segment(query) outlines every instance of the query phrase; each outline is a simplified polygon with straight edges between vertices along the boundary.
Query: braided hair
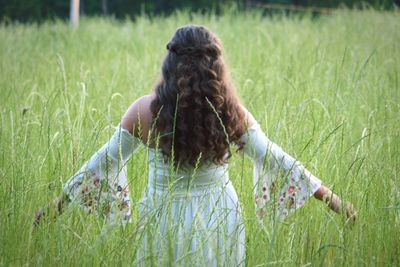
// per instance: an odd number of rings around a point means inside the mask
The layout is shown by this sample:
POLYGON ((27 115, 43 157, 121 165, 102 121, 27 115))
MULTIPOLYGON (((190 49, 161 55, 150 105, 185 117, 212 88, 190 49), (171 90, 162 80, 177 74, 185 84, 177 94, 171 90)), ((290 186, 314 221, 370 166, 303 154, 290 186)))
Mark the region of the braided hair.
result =
POLYGON ((167 158, 172 159, 175 165, 182 164, 196 165, 198 161, 209 160, 217 164, 225 164, 230 155, 230 144, 234 143, 241 149, 244 145, 240 138, 245 132, 244 114, 234 88, 228 75, 226 66, 221 55, 222 49, 221 43, 215 35, 203 26, 189 25, 178 29, 167 45, 168 52, 162 65, 162 76, 155 88, 155 98, 151 104, 154 126, 153 137, 158 137, 157 143, 162 152, 167 158))

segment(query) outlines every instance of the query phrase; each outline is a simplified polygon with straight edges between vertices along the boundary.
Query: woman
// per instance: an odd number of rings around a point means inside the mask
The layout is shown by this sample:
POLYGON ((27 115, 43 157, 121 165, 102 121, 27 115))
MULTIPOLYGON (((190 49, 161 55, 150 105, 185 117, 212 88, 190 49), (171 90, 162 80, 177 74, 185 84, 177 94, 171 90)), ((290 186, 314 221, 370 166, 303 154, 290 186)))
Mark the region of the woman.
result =
MULTIPOLYGON (((125 166, 126 162, 141 142, 147 145, 150 166, 148 187, 140 204, 140 214, 138 223, 144 228, 137 255, 138 263, 171 263, 196 265, 243 264, 245 256, 245 235, 239 202, 228 175, 228 161, 231 154, 230 145, 236 145, 237 149, 254 158, 254 187, 257 212, 260 218, 267 212, 275 216, 269 218, 280 220, 299 207, 312 195, 326 202, 332 210, 339 213, 342 209, 341 199, 295 160, 267 138, 254 118, 240 103, 231 82, 221 55, 222 45, 215 35, 202 26, 189 25, 178 29, 167 46, 168 52, 162 66, 162 77, 152 94, 141 97, 129 107, 111 139, 84 165, 80 171, 65 184, 63 191, 65 196, 58 203, 59 212, 65 202, 77 202, 90 212, 95 210, 107 215, 113 221, 130 221, 130 203, 125 166)), ((345 209, 347 218, 355 218, 355 212, 350 202, 345 209)), ((36 223, 41 218, 38 213, 36 223)))

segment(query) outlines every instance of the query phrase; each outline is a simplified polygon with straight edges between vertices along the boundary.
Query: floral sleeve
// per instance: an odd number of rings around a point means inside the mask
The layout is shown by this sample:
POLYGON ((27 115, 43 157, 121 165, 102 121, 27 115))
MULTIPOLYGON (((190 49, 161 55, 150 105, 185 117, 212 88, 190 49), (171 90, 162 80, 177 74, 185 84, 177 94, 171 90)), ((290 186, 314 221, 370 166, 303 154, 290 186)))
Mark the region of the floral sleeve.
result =
POLYGON ((266 216, 275 220, 282 220, 295 210, 301 207, 309 197, 313 195, 322 184, 320 180, 304 168, 302 164, 286 153, 278 146, 269 140, 261 129, 259 124, 255 123, 243 137, 245 143, 244 152, 254 159, 254 172, 253 177, 256 208, 257 216, 261 219, 266 216))
POLYGON ((126 163, 132 154, 137 148, 140 142, 127 131, 120 126, 118 126, 109 141, 104 145, 83 165, 79 171, 64 184, 63 191, 66 194, 70 201, 78 204, 83 207, 86 212, 94 212, 102 214, 109 218, 112 222, 124 222, 129 221, 131 216, 129 192, 127 180, 126 163))

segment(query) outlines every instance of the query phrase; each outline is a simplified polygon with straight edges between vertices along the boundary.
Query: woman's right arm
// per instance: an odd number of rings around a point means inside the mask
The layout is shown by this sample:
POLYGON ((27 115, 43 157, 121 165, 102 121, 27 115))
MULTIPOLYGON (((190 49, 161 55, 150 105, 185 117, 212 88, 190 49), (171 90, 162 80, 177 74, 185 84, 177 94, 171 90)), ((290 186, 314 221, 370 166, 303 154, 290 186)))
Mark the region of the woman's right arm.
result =
MULTIPOLYGON (((282 150, 280 147, 268 139, 255 119, 252 114, 243 108, 245 113, 248 127, 248 131, 243 137, 245 143, 244 152, 254 159, 254 183, 255 197, 257 208, 257 212, 260 218, 268 211, 273 211, 274 218, 280 219, 287 216, 292 211, 301 207, 310 196, 314 196, 316 199, 324 201, 333 210, 338 213, 342 212, 342 202, 339 197, 335 194, 316 177, 309 172, 302 164, 282 150)), ((356 217, 356 211, 351 203, 347 203, 344 208, 347 218, 354 220, 356 217)))

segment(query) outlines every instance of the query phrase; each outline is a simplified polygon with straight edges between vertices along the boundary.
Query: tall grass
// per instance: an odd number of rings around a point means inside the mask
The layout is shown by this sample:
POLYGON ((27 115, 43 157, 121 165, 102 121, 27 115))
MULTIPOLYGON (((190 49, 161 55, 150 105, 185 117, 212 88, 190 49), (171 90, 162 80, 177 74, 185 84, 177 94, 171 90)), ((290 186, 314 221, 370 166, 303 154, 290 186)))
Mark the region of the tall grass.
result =
MULTIPOLYGON (((69 209, 56 221, 49 221, 36 228, 32 226, 33 212, 60 193, 62 184, 109 138, 127 107, 138 97, 151 91, 157 78, 167 42, 177 27, 189 23, 203 24, 218 34, 224 45, 224 54, 239 93, 244 103, 261 124, 269 137, 298 159, 344 199, 354 203, 359 212, 357 223, 352 227, 345 226, 343 217, 336 215, 313 199, 278 227, 266 222, 262 227, 257 221, 254 210, 251 160, 235 154, 230 163, 230 176, 241 200, 246 230, 246 263, 250 266, 276 265, 281 266, 327 265, 332 266, 387 266, 400 264, 400 182, 399 177, 400 155, 400 17, 398 12, 354 11, 343 10, 333 14, 314 18, 306 16, 284 16, 262 17, 259 12, 225 14, 220 16, 179 13, 167 18, 138 18, 134 21, 119 22, 100 18, 83 19, 76 32, 63 22, 49 22, 42 25, 24 25, 0 26, 0 146, 0 265, 130 265, 134 262, 139 226, 133 223, 124 228, 106 231, 100 218, 84 214, 78 209, 69 209)), ((142 148, 129 162, 128 171, 132 202, 138 203, 146 186, 148 171, 146 149, 142 148)), ((134 205, 134 223, 137 216, 137 205, 134 205)))

